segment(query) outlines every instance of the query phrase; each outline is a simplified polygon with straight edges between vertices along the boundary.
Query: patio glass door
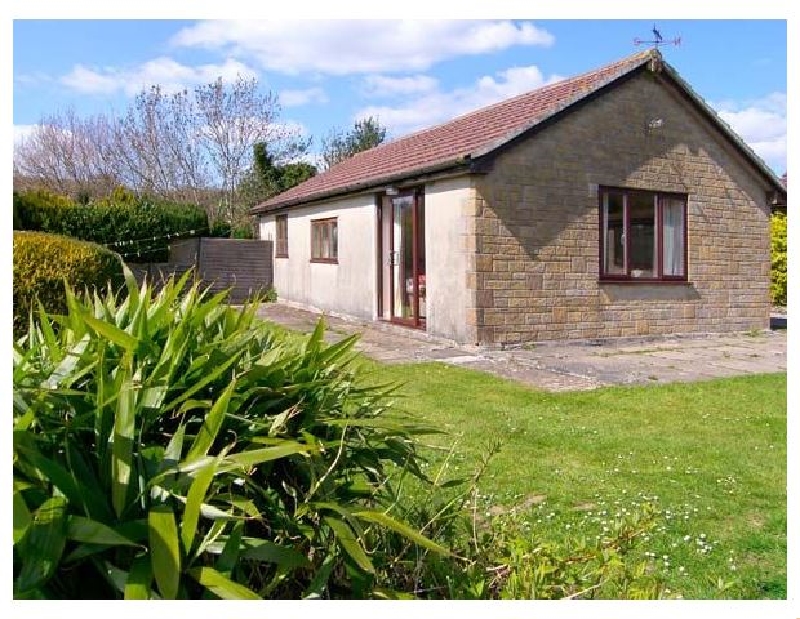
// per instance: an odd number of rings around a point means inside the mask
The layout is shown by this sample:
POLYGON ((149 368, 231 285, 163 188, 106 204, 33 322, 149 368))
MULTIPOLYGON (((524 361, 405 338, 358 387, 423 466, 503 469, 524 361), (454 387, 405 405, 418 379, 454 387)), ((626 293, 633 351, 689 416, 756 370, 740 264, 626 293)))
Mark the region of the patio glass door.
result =
POLYGON ((392 321, 416 327, 425 327, 426 307, 424 203, 421 195, 417 193, 391 197, 391 239, 389 253, 392 299, 390 317, 392 321))

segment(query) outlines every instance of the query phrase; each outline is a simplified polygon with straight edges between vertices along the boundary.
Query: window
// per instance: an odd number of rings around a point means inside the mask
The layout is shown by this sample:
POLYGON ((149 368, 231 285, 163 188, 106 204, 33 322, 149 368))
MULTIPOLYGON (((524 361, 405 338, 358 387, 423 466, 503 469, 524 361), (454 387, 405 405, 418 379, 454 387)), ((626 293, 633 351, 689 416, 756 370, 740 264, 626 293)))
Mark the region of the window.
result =
POLYGON ((687 200, 685 195, 607 188, 601 191, 600 227, 600 278, 606 280, 635 280, 654 281, 687 279, 686 260, 687 238, 686 213, 687 200))
POLYGON ((331 219, 311 220, 311 262, 319 262, 336 263, 338 260, 338 225, 336 217, 331 219))
POLYGON ((288 258, 288 215, 276 215, 276 229, 275 252, 275 258, 288 258))

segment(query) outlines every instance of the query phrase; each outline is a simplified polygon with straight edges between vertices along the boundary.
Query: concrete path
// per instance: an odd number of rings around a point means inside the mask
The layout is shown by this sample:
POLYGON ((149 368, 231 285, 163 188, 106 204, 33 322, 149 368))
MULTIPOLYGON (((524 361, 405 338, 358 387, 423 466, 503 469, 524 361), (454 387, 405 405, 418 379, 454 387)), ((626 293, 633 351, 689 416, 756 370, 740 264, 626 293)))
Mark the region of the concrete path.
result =
MULTIPOLYGON (((490 351, 467 347, 417 331, 388 324, 326 316, 326 341, 334 342, 354 333, 360 333, 357 349, 373 359, 387 363, 438 361, 487 372, 549 391, 584 390, 613 385, 682 382, 746 374, 786 371, 786 330, 781 330, 749 335, 741 334, 686 338, 664 338, 633 343, 629 341, 595 346, 583 344, 546 344, 518 350, 490 351)), ((261 317, 291 329, 307 333, 313 330, 319 318, 319 314, 278 303, 263 305, 259 311, 261 317)))

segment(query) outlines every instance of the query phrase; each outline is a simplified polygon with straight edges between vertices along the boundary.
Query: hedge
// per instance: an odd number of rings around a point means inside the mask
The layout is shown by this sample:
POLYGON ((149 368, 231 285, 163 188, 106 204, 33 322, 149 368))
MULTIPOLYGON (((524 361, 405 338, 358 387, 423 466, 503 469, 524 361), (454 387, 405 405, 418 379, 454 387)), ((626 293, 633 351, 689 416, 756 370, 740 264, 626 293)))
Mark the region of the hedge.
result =
POLYGON ((17 229, 53 233, 110 246, 128 262, 163 262, 168 260, 169 238, 195 236, 208 230, 208 219, 204 210, 193 205, 181 204, 136 197, 128 192, 117 190, 110 197, 88 205, 81 205, 67 198, 44 191, 38 190, 14 194, 14 209, 17 229))
POLYGON ((787 301, 787 219, 784 213, 774 213, 771 219, 771 293, 773 306, 786 307, 787 301))
POLYGON ((36 309, 35 299, 38 298, 49 313, 62 314, 66 313, 65 279, 76 290, 97 288, 104 291, 110 285, 115 289, 120 288, 124 282, 122 261, 116 253, 98 245, 48 233, 13 231, 13 325, 15 337, 27 332, 30 308, 36 309))

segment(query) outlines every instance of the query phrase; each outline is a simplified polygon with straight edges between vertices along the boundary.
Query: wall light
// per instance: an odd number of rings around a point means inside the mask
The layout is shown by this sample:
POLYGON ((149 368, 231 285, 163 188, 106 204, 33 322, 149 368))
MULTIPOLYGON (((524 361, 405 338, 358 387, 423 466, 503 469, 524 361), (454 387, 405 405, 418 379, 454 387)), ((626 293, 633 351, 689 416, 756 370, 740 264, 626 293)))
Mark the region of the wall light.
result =
POLYGON ((390 186, 386 187, 385 192, 387 196, 396 196, 399 194, 399 190, 395 187, 393 186, 390 186))

